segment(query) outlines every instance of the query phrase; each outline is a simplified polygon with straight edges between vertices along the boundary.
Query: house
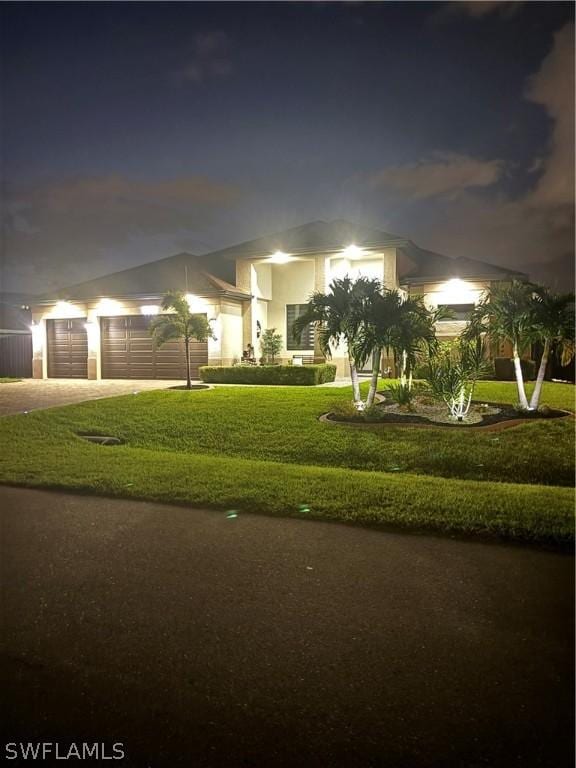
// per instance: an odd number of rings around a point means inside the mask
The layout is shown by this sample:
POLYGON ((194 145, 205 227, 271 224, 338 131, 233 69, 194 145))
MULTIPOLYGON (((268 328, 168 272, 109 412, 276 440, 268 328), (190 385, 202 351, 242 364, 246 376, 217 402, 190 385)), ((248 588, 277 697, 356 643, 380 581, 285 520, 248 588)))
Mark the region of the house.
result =
MULTIPOLYGON (((128 378, 184 378, 182 343, 172 342, 155 350, 147 329, 151 317, 159 311, 160 298, 168 289, 186 292, 192 310, 206 314, 217 339, 193 345, 193 376, 201 364, 228 365, 240 360, 243 350, 252 343, 258 356, 261 331, 273 327, 283 336, 284 346, 279 356, 283 361, 320 359, 312 327, 302 334, 299 344, 293 339, 291 328, 313 291, 325 291, 333 278, 360 275, 378 278, 384 286, 423 296, 430 306, 451 306, 456 319, 438 324, 438 336, 448 339, 457 336, 464 326, 466 317, 484 290, 493 283, 527 278, 519 273, 481 261, 464 258, 450 258, 421 248, 405 238, 342 220, 313 222, 204 255, 201 263, 213 265, 208 273, 193 254, 181 254, 75 285, 39 300, 33 307, 33 371, 35 377, 128 378), (211 273, 235 266, 235 285, 211 273)), ((333 350, 339 376, 347 373, 347 359, 344 347, 333 350)))

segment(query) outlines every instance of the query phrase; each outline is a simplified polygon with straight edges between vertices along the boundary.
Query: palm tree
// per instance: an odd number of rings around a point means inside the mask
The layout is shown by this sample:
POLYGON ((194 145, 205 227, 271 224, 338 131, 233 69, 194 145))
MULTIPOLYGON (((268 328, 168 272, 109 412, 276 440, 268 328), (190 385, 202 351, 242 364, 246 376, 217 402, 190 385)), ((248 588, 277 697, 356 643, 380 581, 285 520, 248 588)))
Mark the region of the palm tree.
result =
POLYGON ((398 309, 398 318, 392 339, 392 345, 396 359, 401 361, 400 368, 400 374, 401 385, 410 389, 412 388, 413 372, 417 362, 418 354, 424 349, 429 353, 435 352, 437 346, 436 331, 436 322, 449 316, 449 312, 443 308, 432 310, 427 308, 422 297, 418 296, 403 299, 398 293, 399 302, 398 309))
POLYGON ((530 402, 530 409, 538 408, 543 383, 547 365, 551 351, 555 346, 560 355, 562 365, 567 365, 574 356, 574 294, 553 294, 547 289, 543 287, 537 287, 533 294, 533 309, 534 315, 535 337, 543 343, 543 351, 535 385, 530 402))
POLYGON ((159 346, 171 340, 183 339, 185 344, 186 364, 186 388, 191 390, 190 357, 190 342, 194 340, 203 342, 210 338, 215 338, 211 327, 205 315, 192 313, 188 302, 184 294, 180 292, 170 291, 163 298, 161 307, 164 312, 153 318, 149 329, 154 341, 155 346, 159 346))
POLYGON ((359 345, 359 334, 366 320, 367 306, 369 299, 382 289, 379 280, 360 277, 356 281, 347 276, 340 279, 334 279, 329 287, 328 293, 316 292, 312 295, 308 303, 306 312, 298 318, 293 325, 293 333, 295 340, 299 339, 305 327, 311 323, 315 325, 320 351, 329 359, 332 355, 332 347, 337 347, 341 341, 345 341, 347 347, 354 401, 359 409, 363 407, 359 384, 358 372, 368 357, 365 346, 359 345))
POLYGON ((498 285, 490 287, 474 310, 464 336, 470 339, 478 338, 482 333, 488 333, 489 338, 511 342, 514 367, 520 407, 525 410, 531 409, 527 399, 521 366, 520 355, 533 337, 535 328, 534 293, 536 288, 533 284, 514 281, 508 285, 498 285))

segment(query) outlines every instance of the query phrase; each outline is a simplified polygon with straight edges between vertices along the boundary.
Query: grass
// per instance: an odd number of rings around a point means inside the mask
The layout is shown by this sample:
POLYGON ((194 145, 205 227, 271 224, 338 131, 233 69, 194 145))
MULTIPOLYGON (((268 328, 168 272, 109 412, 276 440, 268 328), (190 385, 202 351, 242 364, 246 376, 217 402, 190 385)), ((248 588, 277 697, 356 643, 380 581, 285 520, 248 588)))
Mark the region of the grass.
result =
MULTIPOLYGON (((565 543, 573 538, 573 423, 553 421, 533 422, 498 433, 461 432, 390 427, 364 431, 328 426, 316 419, 336 401, 351 397, 348 389, 256 388, 222 387, 207 392, 155 391, 0 419, 0 434, 7 449, 0 459, 0 482, 252 511, 364 522, 441 531, 490 534, 526 540, 565 543), (121 447, 90 445, 76 435, 80 433, 114 434, 127 442, 121 447)), ((483 382, 478 389, 480 399, 515 402, 514 384, 483 382)), ((573 407, 573 386, 546 384, 543 401, 554 407, 573 407)))
POLYGON ((14 383, 19 382, 22 380, 18 378, 6 377, 0 377, 0 384, 14 383))

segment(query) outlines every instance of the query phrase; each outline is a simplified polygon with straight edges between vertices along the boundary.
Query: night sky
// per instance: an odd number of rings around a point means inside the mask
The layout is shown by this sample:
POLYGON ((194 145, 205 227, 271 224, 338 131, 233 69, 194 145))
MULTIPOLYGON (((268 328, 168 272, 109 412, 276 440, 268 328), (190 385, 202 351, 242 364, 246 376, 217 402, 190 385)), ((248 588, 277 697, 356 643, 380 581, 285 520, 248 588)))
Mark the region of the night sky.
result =
POLYGON ((41 292, 186 250, 199 254, 316 219, 346 218, 409 237, 423 247, 527 270, 535 277, 567 290, 573 262, 574 150, 574 28, 572 3, 223 3, 150 3, 5 3, 1 6, 3 233, 1 290, 41 292))

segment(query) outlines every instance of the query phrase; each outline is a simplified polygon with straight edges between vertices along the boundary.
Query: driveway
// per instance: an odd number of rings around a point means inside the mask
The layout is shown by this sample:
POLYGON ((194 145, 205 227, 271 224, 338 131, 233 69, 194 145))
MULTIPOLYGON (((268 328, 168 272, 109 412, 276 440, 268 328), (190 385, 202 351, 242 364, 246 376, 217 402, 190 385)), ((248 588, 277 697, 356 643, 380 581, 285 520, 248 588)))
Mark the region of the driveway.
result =
POLYGON ((0 487, 4 529, 3 689, 9 715, 4 724, 8 741, 58 741, 66 751, 70 742, 122 743, 126 758, 116 766, 273 767, 509 768, 513 766, 572 767, 573 699, 573 560, 570 556, 525 548, 383 532, 334 524, 226 513, 0 487))
POLYGON ((183 381, 151 380, 100 380, 48 379, 26 379, 19 382, 0 384, 0 416, 65 405, 91 400, 149 390, 167 388, 171 386, 182 385, 183 381))

